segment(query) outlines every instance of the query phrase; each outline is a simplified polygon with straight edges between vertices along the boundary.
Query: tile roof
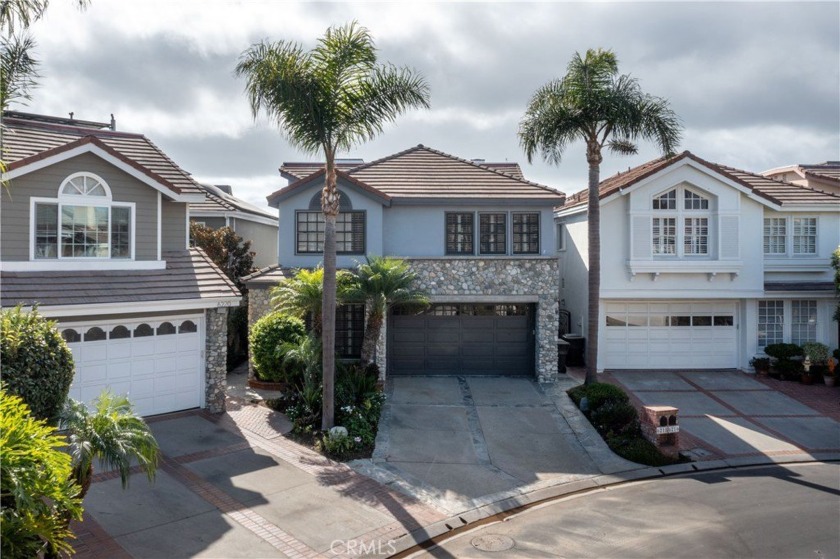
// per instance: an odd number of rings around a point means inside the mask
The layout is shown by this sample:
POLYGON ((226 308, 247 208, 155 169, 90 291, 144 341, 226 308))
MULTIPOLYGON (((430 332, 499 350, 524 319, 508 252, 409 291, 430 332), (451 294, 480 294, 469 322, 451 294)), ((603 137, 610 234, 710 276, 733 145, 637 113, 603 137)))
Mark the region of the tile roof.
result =
MULTIPOLYGON (((565 194, 546 186, 520 178, 521 170, 516 163, 479 164, 421 145, 403 151, 338 173, 346 179, 356 181, 357 185, 390 199, 466 199, 533 200, 561 203, 565 194)), ((293 183, 268 197, 270 203, 309 182, 323 172, 322 166, 317 172, 293 183)))
POLYGON ((206 195, 205 201, 190 203, 189 206, 191 212, 222 212, 237 211, 277 220, 279 216, 269 211, 249 203, 223 191, 214 185, 200 183, 199 185, 206 195))
POLYGON ((42 306, 86 305, 108 303, 126 303, 185 300, 207 300, 211 305, 213 299, 242 296, 234 285, 215 265, 201 249, 193 248, 188 251, 166 252, 161 256, 166 260, 166 268, 161 270, 77 271, 1 272, 2 290, 0 294, 0 306, 7 307, 22 303, 29 305, 36 303, 42 306))
POLYGON ((291 271, 287 268, 282 268, 278 265, 275 264, 261 269, 249 275, 241 277, 241 281, 251 288, 257 284, 268 284, 273 285, 288 277, 288 272, 291 271))
MULTIPOLYGON (((324 168, 324 163, 310 162, 284 162, 280 168, 280 172, 283 177, 288 179, 293 182, 307 177, 324 168)), ((336 162, 336 169, 345 172, 364 163, 363 160, 354 160, 351 162, 336 162)))
MULTIPOLYGON (((807 204, 827 205, 840 204, 840 196, 809 187, 794 184, 770 178, 754 173, 707 161, 696 156, 687 150, 679 154, 669 157, 661 157, 612 176, 602 181, 599 187, 599 198, 604 198, 636 183, 681 160, 688 158, 708 168, 749 189, 769 201, 782 206, 791 206, 807 204)), ((588 190, 584 190, 567 197, 563 210, 583 205, 588 202, 588 190)))
POLYGON ((811 175, 818 178, 830 180, 836 182, 840 182, 840 161, 828 161, 820 164, 801 164, 798 166, 802 169, 806 176, 811 175))
POLYGON ((195 180, 175 163, 159 148, 143 135, 82 126, 73 126, 33 120, 16 116, 12 111, 4 114, 2 137, 2 156, 10 171, 60 152, 90 143, 98 146, 157 181, 170 188, 177 194, 202 194, 203 192, 195 180))

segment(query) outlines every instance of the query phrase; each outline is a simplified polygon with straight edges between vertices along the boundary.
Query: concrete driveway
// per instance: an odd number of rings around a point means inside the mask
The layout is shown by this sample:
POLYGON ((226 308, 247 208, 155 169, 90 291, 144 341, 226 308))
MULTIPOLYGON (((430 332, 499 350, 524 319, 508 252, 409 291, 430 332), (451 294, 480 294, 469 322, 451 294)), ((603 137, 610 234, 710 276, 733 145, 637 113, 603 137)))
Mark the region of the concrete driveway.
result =
MULTIPOLYGON (((672 405, 678 407, 681 427, 681 447, 696 459, 768 456, 787 456, 801 453, 805 459, 840 450, 840 424, 830 414, 805 404, 799 399, 816 403, 827 395, 836 410, 840 396, 835 387, 793 385, 797 392, 811 396, 796 399, 744 373, 720 371, 669 372, 653 371, 626 371, 605 374, 604 380, 616 383, 626 388, 638 405, 672 405)), ((794 383, 786 383, 778 387, 786 389, 794 383)))
POLYGON ((609 451, 591 428, 580 422, 580 413, 563 405, 568 400, 561 386, 550 387, 548 392, 532 380, 519 377, 452 377, 412 376, 390 378, 386 385, 387 401, 380 424, 372 468, 356 464, 361 470, 451 512, 464 510, 543 486, 562 484, 604 473, 631 470, 640 466, 620 459, 609 451))

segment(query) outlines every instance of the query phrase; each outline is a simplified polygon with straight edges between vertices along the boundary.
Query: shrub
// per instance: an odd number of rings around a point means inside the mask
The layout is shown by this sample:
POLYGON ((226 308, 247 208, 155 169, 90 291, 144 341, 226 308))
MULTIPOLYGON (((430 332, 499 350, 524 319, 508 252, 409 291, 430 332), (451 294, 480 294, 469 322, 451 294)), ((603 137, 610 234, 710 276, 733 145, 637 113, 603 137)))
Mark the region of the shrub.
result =
POLYGON ((294 367, 290 364, 285 362, 285 352, 283 348, 290 344, 298 343, 305 334, 306 330, 302 320, 279 312, 273 312, 257 320, 251 329, 250 336, 250 347, 256 375, 260 380, 275 382, 288 381, 292 380, 294 367))
POLYGON ((340 367, 337 373, 335 392, 337 405, 361 405, 369 395, 377 392, 378 374, 378 369, 375 364, 364 367, 354 363, 353 365, 340 367))
POLYGON ((801 347, 795 344, 785 343, 778 343, 776 344, 771 344, 765 347, 764 352, 771 357, 781 360, 789 360, 795 357, 805 355, 801 347))
POLYGON ((356 445, 354 440, 351 436, 342 434, 333 434, 325 433, 322 438, 316 442, 316 448, 328 456, 333 458, 340 459, 346 458, 354 449, 356 445))
POLYGON ((2 312, 2 341, 0 345, 0 369, 7 391, 22 398, 36 418, 54 422, 66 399, 74 376, 74 367, 72 353, 55 327, 55 322, 46 320, 35 309, 30 312, 26 312, 20 306, 2 312))
POLYGON ((807 342, 802 345, 802 349, 805 355, 807 355, 814 364, 826 364, 830 355, 828 346, 824 344, 816 342, 807 342))
POLYGON ((656 467, 672 464, 679 461, 662 454, 654 444, 641 436, 633 437, 618 436, 609 438, 607 441, 610 448, 620 456, 630 461, 656 467))
POLYGON ((639 431, 639 423, 638 414, 634 406, 628 402, 613 401, 609 401, 591 412, 590 417, 593 424, 599 431, 609 434, 619 434, 627 432, 639 431))
POLYGON ((70 519, 82 519, 81 501, 77 496, 80 488, 71 480, 71 457, 60 449, 66 445, 65 439, 43 421, 34 419, 23 399, 0 390, 0 446, 3 456, 0 466, 0 554, 4 557, 36 557, 42 554, 72 553, 72 548, 66 540, 73 535, 68 528, 70 519))
POLYGON ((623 403, 629 403, 629 398, 625 392, 620 388, 614 385, 607 383, 595 383, 588 385, 581 385, 571 389, 568 393, 578 407, 583 397, 587 397, 590 412, 592 412, 608 402, 623 403))

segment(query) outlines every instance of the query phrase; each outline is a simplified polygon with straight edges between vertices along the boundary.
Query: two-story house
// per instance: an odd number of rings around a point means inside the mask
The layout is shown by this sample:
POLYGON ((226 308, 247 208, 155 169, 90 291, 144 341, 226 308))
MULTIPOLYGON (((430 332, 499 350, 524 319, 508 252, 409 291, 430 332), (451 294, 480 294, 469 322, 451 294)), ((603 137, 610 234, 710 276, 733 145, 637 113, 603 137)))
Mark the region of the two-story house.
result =
POLYGON ((189 205, 189 213, 191 221, 213 229, 229 227, 245 241, 251 241, 251 249, 254 253, 254 267, 261 268, 277 263, 278 233, 278 217, 271 212, 234 196, 230 185, 215 185, 199 183, 199 187, 203 190, 206 197, 202 202, 194 202, 189 205))
MULTIPOLYGON (((749 369, 749 359, 771 343, 816 341, 837 347, 837 323, 831 319, 835 304, 829 256, 840 243, 840 196, 708 162, 686 151, 673 157, 657 159, 604 180, 600 186, 601 227, 601 286, 598 369, 703 369, 734 368, 749 369)), ((561 306, 572 312, 571 329, 581 334, 587 332, 587 191, 569 197, 556 212, 560 245, 561 306)))
MULTIPOLYGON (((398 309, 388 317, 376 358, 383 374, 491 374, 530 375, 550 382, 557 373, 557 261, 552 208, 563 201, 563 193, 524 179, 516 163, 491 164, 461 159, 421 145, 372 162, 342 160, 337 173, 341 210, 337 225, 338 267, 350 268, 370 254, 405 258, 419 277, 418 285, 429 293, 433 304, 424 314, 404 314, 398 309)), ((324 185, 323 165, 287 162, 281 169, 291 184, 267 197, 271 206, 279 208, 279 265, 252 275, 246 283, 251 293, 252 321, 267 310, 267 289, 292 268, 315 268, 322 260, 324 233, 319 194, 324 185)), ((363 309, 344 308, 337 314, 337 349, 341 355, 352 356, 363 329, 363 309)))
POLYGON ((40 313, 54 320, 73 353, 76 370, 70 396, 88 403, 106 388, 117 394, 127 393, 140 414, 148 415, 199 407, 223 411, 226 368, 226 307, 239 304, 240 292, 202 251, 188 247, 189 204, 204 202, 205 194, 196 182, 143 135, 117 131, 109 124, 7 112, 2 121, 2 160, 7 164, 0 206, 0 302, 5 309, 19 304, 29 307, 37 305, 40 313))

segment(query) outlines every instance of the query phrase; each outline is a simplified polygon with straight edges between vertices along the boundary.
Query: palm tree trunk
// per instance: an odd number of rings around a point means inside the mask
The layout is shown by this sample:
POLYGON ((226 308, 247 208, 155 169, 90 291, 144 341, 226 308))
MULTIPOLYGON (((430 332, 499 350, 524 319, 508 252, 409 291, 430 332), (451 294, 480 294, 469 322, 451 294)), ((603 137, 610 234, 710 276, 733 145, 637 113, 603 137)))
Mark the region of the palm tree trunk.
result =
POLYGON ((368 365, 372 362, 376 350, 376 346, 380 336, 381 330, 384 320, 384 316, 378 313, 372 313, 368 318, 365 328, 363 341, 361 349, 360 360, 363 367, 368 365))
POLYGON ((589 171, 588 198, 588 239, 589 243, 588 258, 588 304, 587 327, 586 368, 585 385, 597 382, 597 367, 598 345, 600 289, 600 226, 599 183, 601 155, 599 150, 594 151, 590 148, 588 155, 589 171))
POLYGON ((325 185, 322 195, 322 209, 325 219, 323 297, 321 322, 323 386, 322 411, 322 430, 326 431, 334 426, 335 347, 336 283, 336 222, 339 211, 339 203, 333 155, 327 151, 325 185))

